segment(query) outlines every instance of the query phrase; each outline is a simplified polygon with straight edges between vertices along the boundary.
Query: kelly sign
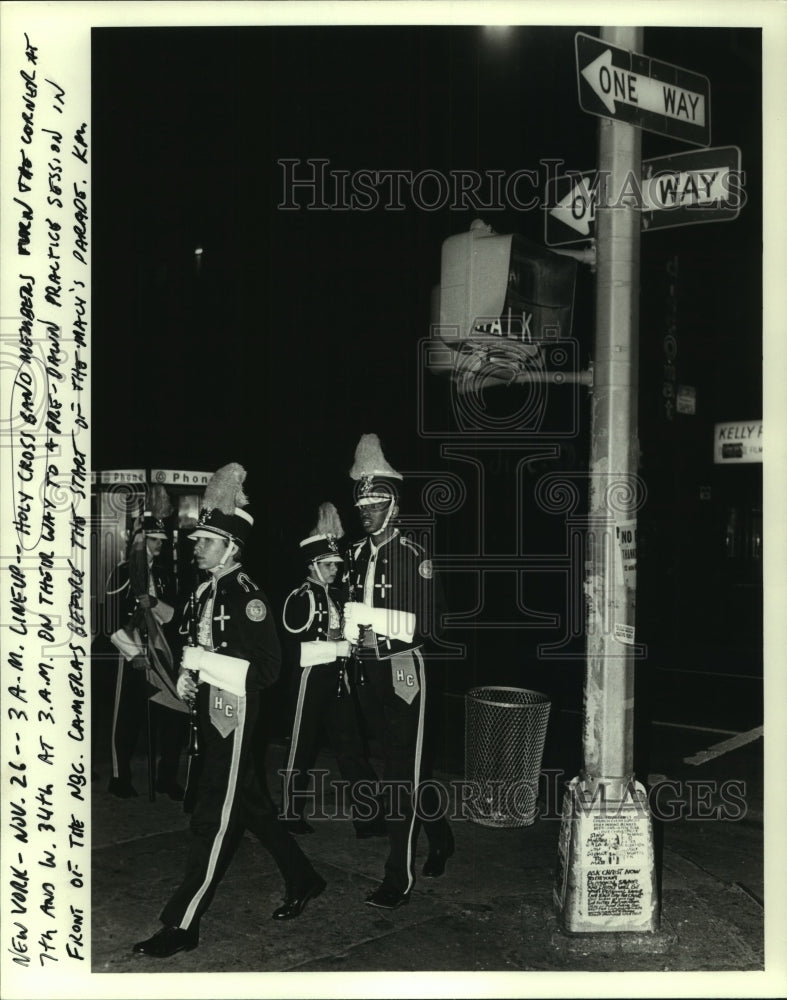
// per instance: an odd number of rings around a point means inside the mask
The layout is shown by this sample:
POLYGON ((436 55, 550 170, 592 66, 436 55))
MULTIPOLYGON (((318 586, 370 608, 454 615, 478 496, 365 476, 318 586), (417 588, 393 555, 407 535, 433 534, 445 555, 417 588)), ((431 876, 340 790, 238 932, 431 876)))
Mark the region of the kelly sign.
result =
POLYGON ((763 459, 763 424, 761 420, 717 423, 714 429, 714 464, 762 463, 763 459))

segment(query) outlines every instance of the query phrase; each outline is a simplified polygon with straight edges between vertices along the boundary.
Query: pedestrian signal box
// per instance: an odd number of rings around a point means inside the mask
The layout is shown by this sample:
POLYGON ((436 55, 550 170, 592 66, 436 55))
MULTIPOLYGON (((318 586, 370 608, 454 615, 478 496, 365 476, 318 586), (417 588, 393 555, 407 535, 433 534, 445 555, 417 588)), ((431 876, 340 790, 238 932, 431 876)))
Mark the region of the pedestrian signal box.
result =
POLYGON ((439 332, 443 339, 471 340, 475 337, 496 337, 528 346, 570 337, 577 264, 575 259, 557 254, 519 235, 498 235, 480 220, 475 220, 469 232, 447 238, 442 246, 439 332))

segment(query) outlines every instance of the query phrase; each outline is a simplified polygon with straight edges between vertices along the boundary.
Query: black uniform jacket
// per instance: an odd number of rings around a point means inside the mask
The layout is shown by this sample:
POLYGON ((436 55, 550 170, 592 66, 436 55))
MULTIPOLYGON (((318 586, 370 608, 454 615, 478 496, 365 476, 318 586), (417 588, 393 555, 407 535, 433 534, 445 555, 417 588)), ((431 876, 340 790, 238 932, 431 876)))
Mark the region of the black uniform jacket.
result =
MULTIPOLYGON (((341 612, 343 604, 343 593, 337 588, 332 586, 326 587, 308 578, 300 587, 290 593, 285 602, 282 614, 282 620, 286 631, 285 640, 288 653, 294 663, 303 666, 308 662, 302 655, 302 644, 341 638, 341 612), (333 604, 333 622, 329 599, 333 604)), ((335 656, 316 657, 317 662, 332 662, 335 656)))
MULTIPOLYGON (((212 610, 209 643, 202 643, 216 653, 248 661, 250 666, 246 676, 246 691, 259 690, 271 686, 278 678, 281 662, 281 648, 270 604, 265 594, 249 576, 241 565, 216 580, 212 610)), ((202 602, 195 592, 180 609, 178 631, 184 643, 191 638, 200 638, 198 620, 202 602)), ((210 579, 204 593, 209 595, 214 582, 210 579)))
POLYGON ((411 642, 367 633, 358 651, 363 658, 387 659, 392 655, 423 647, 430 636, 437 636, 443 605, 442 592, 434 573, 431 561, 423 547, 398 532, 373 554, 369 536, 351 546, 347 583, 347 600, 368 603, 374 607, 412 613, 415 617, 415 631, 411 642), (368 573, 373 580, 372 600, 368 602, 364 596, 368 573))
MULTIPOLYGON (((124 560, 113 568, 107 583, 104 600, 105 624, 109 635, 118 629, 127 625, 137 609, 137 599, 130 586, 129 563, 124 560)), ((176 600, 176 590, 174 576, 155 558, 149 568, 149 576, 154 583, 156 597, 173 607, 176 600)))

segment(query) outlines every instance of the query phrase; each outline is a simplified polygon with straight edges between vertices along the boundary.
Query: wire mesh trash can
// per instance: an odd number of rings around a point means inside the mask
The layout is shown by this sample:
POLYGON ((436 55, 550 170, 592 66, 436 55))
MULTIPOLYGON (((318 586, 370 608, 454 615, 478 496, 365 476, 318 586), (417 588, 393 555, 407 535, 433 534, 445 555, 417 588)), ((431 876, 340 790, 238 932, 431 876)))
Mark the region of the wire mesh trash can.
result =
POLYGON ((465 777, 470 787, 464 803, 467 818, 482 825, 494 827, 518 827, 531 825, 535 821, 539 779, 551 704, 547 696, 535 691, 512 687, 477 687, 468 691, 465 697, 465 777))

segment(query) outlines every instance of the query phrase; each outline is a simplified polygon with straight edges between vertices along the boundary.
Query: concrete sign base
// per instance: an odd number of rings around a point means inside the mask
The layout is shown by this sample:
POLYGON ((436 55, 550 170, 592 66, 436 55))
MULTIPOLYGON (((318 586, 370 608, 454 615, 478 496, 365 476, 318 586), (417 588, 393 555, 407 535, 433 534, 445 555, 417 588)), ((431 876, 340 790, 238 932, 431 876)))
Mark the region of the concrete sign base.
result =
POLYGON ((655 932, 660 924, 651 819, 646 792, 642 785, 633 781, 623 786, 619 780, 605 782, 603 778, 592 781, 575 778, 569 783, 564 796, 555 886, 553 896, 564 929, 569 932, 655 932))

